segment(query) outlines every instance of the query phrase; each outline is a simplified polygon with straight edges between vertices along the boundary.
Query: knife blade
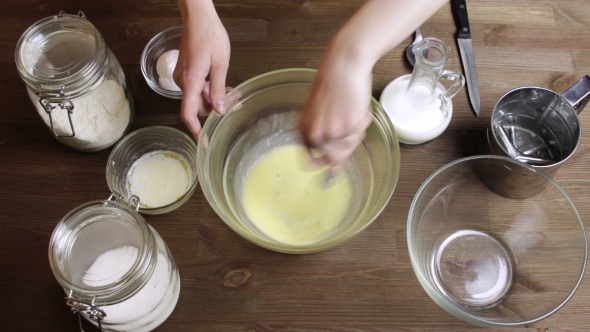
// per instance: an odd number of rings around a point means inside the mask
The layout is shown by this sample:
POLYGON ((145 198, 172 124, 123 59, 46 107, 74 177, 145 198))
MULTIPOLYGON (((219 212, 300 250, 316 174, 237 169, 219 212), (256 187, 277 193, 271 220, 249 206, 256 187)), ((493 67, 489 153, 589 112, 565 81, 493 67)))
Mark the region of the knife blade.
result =
POLYGON ((458 30, 456 36, 457 41, 459 48, 462 63, 467 83, 467 88, 470 101, 476 116, 479 116, 480 112, 480 96, 477 73, 473 51, 467 8, 465 0, 452 0, 452 6, 458 30))

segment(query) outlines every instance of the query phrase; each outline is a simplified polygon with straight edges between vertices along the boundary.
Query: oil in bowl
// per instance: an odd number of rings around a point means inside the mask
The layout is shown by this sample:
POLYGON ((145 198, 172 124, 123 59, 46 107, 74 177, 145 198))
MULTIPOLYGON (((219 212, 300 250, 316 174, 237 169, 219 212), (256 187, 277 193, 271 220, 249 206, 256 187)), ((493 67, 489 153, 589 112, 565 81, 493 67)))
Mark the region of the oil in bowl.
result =
POLYGON ((139 212, 147 214, 160 214, 169 212, 181 206, 192 194, 197 184, 196 159, 196 144, 190 137, 175 128, 160 126, 154 126, 136 130, 125 137, 115 146, 109 158, 106 172, 107 182, 111 191, 119 193, 129 202, 136 204, 139 212))

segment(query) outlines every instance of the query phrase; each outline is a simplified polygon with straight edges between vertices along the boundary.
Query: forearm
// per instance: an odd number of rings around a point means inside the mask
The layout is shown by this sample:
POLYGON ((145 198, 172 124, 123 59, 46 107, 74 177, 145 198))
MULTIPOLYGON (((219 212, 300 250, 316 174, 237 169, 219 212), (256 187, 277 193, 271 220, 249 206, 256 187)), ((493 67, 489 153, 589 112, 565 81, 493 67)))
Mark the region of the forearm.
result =
POLYGON ((347 57, 350 63, 356 63, 369 69, 384 55, 398 45, 445 4, 449 0, 370 0, 361 7, 346 23, 339 31, 330 44, 329 50, 342 56, 347 57))
POLYGON ((217 16, 214 5, 212 0, 178 0, 179 11, 180 10, 184 25, 189 24, 200 16, 206 16, 213 15, 217 16))

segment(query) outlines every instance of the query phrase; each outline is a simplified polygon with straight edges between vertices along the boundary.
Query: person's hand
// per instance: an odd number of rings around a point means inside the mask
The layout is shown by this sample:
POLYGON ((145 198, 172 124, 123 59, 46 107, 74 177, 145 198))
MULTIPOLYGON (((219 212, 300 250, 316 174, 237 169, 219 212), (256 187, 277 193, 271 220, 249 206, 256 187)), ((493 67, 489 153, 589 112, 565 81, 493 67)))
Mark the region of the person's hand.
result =
POLYGON ((373 118, 370 109, 371 87, 371 66, 356 63, 337 51, 332 42, 323 58, 318 71, 309 97, 303 111, 299 129, 308 148, 310 149, 313 163, 317 166, 330 165, 346 166, 348 158, 365 137, 365 130, 371 123, 373 118))
POLYGON ((357 145, 362 142, 366 129, 372 121, 372 115, 369 110, 371 89, 371 71, 376 62, 385 54, 398 45, 449 0, 371 0, 365 2, 361 8, 350 18, 334 37, 322 59, 310 96, 304 108, 299 128, 310 151, 315 165, 329 165, 334 164, 344 166, 357 145))
POLYGON ((197 115, 208 115, 212 109, 223 115, 226 111, 226 94, 231 88, 225 86, 225 82, 230 58, 230 45, 229 38, 225 29, 219 18, 211 1, 190 1, 179 0, 179 5, 183 18, 183 26, 179 57, 173 76, 175 82, 183 91, 183 97, 181 109, 181 117, 197 141, 201 130, 201 125, 197 115), (205 80, 209 77, 209 83, 205 80))

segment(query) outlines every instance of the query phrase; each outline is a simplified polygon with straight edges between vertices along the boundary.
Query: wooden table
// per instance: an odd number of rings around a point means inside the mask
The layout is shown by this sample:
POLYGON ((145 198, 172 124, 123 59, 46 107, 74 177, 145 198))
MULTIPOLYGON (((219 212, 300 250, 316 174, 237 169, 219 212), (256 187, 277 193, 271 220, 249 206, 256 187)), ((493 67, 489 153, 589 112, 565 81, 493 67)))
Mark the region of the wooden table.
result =
MULTIPOLYGON (((172 213, 145 218, 166 240, 181 273, 182 290, 176 310, 157 331, 464 331, 485 330, 460 321, 439 308, 421 288, 412 269, 407 249, 406 220, 409 207, 417 188, 434 171, 450 161, 477 153, 477 146, 496 100, 509 90, 521 86, 540 86, 562 92, 590 69, 590 3, 586 0, 472 0, 468 2, 482 100, 480 117, 473 116, 465 89, 454 98, 454 118, 444 134, 423 148, 401 150, 401 169, 396 189, 385 211, 366 231, 344 245, 318 254, 296 256, 272 252, 252 245, 231 231, 213 212, 199 188, 185 205, 172 213)), ((63 10, 72 14, 81 9, 98 29, 123 66, 137 106, 132 129, 158 124, 187 130, 179 116, 180 102, 159 96, 148 87, 139 69, 139 59, 144 46, 157 32, 182 23, 175 0, 89 0, 75 1, 1 0, 0 18, 0 101, 0 305, 0 331, 76 331, 76 319, 66 308, 61 290, 50 271, 47 255, 48 241, 57 222, 70 210, 88 201, 108 198, 109 192, 105 179, 105 164, 110 150, 89 154, 77 153, 56 141, 35 112, 14 64, 14 48, 21 33, 34 22, 63 10)), ((288 67, 316 67, 329 39, 363 1, 255 0, 220 0, 214 2, 232 40, 232 55, 227 83, 234 86, 261 73, 288 67)), ((590 214, 590 109, 580 114, 584 134, 578 150, 555 177, 572 198, 589 227, 590 214)), ((519 331, 582 331, 590 328, 590 283, 586 279, 568 304, 551 317, 519 331)), ((422 35, 440 38, 451 48, 450 70, 462 71, 454 38, 456 29, 448 4, 422 26, 422 35)), ((382 58, 374 69, 373 95, 378 98, 388 81, 411 71, 403 57, 409 39, 382 58)))

